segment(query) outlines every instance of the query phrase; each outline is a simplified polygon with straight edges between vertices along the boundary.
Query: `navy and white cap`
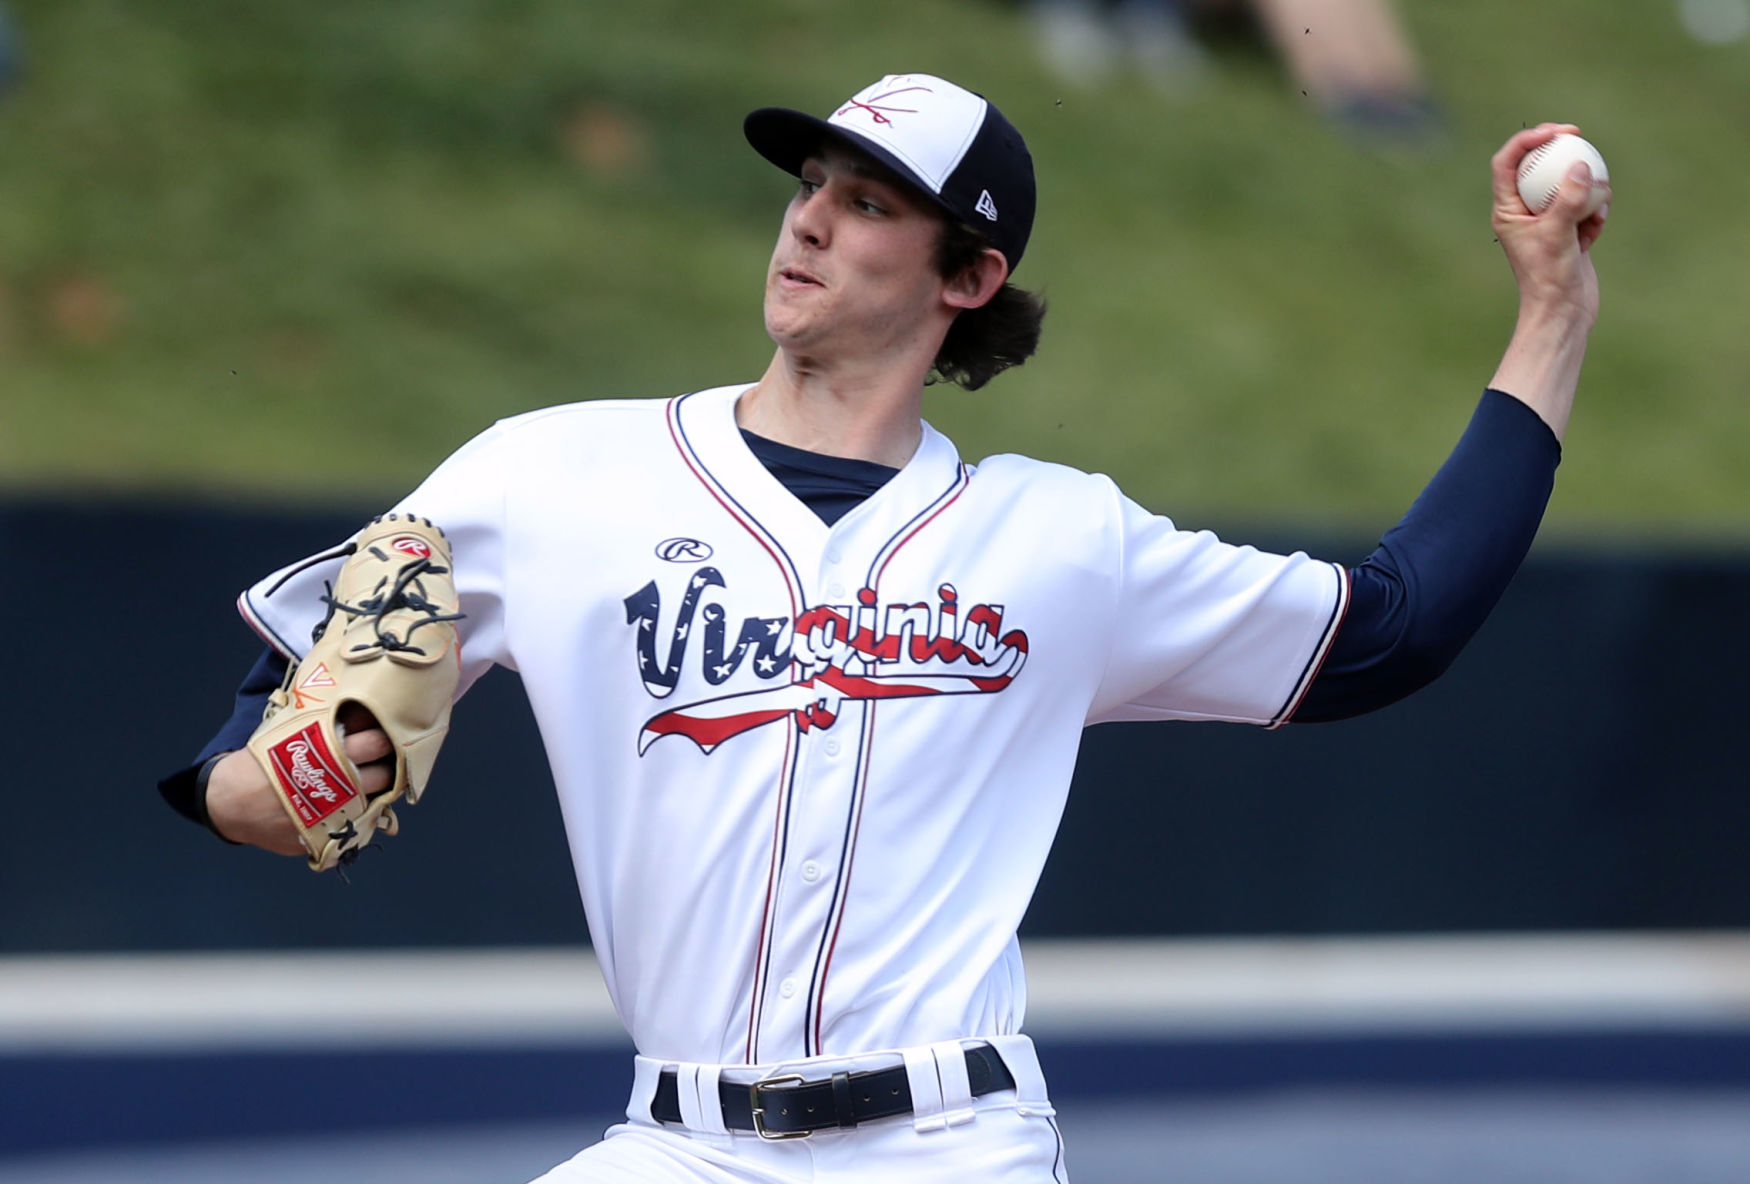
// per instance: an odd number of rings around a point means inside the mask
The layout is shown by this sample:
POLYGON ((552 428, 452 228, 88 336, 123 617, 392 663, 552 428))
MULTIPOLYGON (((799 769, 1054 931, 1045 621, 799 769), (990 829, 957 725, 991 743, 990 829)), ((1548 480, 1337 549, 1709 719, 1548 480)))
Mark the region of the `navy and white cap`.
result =
POLYGON ((1031 157, 1020 134, 995 106, 983 97, 937 77, 924 74, 889 75, 855 95, 825 120, 787 108, 761 108, 747 115, 743 130, 751 145, 768 160, 795 176, 826 137, 836 137, 877 160, 911 183, 958 221, 980 230, 1015 269, 1026 247, 1035 213, 1036 197, 1031 157))

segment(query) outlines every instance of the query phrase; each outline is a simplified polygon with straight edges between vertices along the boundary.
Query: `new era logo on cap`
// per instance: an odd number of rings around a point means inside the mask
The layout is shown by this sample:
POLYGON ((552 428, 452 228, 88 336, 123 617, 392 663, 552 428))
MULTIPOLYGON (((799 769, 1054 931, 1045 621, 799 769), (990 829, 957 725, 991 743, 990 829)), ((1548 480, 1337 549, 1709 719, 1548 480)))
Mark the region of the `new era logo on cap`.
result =
POLYGON ((743 127, 750 142, 764 157, 797 176, 805 159, 819 151, 823 138, 836 138, 864 152, 918 188, 960 222, 977 227, 1005 255, 1013 272, 1029 239, 1036 199, 1031 158, 1019 133, 997 108, 981 96, 940 78, 923 74, 891 74, 858 92, 824 120, 787 108, 761 108, 748 116, 743 127))

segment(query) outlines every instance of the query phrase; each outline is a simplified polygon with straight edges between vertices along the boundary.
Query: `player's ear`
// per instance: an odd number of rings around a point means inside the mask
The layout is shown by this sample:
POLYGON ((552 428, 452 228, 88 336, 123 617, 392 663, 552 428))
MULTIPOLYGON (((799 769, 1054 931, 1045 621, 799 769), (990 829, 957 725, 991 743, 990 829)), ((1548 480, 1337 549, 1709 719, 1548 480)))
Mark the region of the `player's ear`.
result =
POLYGON ((946 283, 944 291, 944 301, 952 307, 959 309, 978 308, 989 302, 1006 282, 1009 271, 1007 261, 999 250, 986 247, 974 261, 946 283))

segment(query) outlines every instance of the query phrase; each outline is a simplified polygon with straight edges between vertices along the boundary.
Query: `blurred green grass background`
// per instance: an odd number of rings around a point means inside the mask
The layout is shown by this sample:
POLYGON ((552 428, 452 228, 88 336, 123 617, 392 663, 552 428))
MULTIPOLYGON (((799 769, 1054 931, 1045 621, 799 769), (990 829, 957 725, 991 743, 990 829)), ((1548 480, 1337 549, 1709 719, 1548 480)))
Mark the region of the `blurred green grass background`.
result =
POLYGON ((989 94, 1028 135, 1041 179, 1041 216, 1019 279, 1053 303, 1040 356, 980 393, 934 392, 926 412, 970 457, 1015 450, 1114 474, 1134 497, 1181 520, 1308 522, 1374 530, 1395 519, 1457 437, 1512 328, 1514 287, 1488 227, 1488 155, 1521 124, 1554 118, 1578 122, 1610 161, 1617 199, 1597 256, 1605 297, 1550 521, 1569 536, 1750 538, 1750 330, 1742 274, 1750 254, 1750 47, 1692 42, 1665 1, 1401 4, 1450 127, 1434 151, 1366 152, 1320 121, 1269 53, 1230 43, 1203 89, 1170 101, 1129 75, 1092 89, 1067 88, 1041 67, 1021 13, 994 0, 746 0, 732 4, 560 0, 11 0, 29 71, 0 107, 0 491, 338 502, 395 497, 493 418, 575 398, 658 396, 756 377, 770 354, 758 313, 763 268, 791 183, 744 147, 740 117, 768 102, 823 111, 882 72, 941 72, 989 94))

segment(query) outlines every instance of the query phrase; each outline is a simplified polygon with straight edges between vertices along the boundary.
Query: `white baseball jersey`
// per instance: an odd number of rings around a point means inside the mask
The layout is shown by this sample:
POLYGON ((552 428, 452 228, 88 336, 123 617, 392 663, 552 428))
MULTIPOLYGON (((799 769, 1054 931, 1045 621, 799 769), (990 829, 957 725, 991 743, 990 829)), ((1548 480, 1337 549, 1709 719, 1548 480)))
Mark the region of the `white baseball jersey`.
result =
MULTIPOLYGON (((765 470, 738 434, 734 386, 663 400, 580 403, 503 420, 453 456, 397 508, 432 518, 453 539, 466 687, 493 662, 520 672, 552 765, 587 921, 615 1005, 641 1053, 666 1060, 742 1065, 1018 1032, 1026 996, 1015 934, 1058 826, 1083 726, 1109 720, 1172 719, 1278 723, 1293 709, 1334 636, 1347 596, 1344 569, 1300 555, 1275 556, 1181 529, 1126 499, 1109 479, 1011 455, 965 466, 950 441, 926 425, 918 452, 889 483, 830 528, 765 470)), ((304 651, 338 560, 249 588, 240 606, 265 637, 293 658, 304 651)), ((492 793, 492 785, 441 785, 438 796, 492 793)), ((1125 792, 1185 792, 1170 776, 1125 792)))

